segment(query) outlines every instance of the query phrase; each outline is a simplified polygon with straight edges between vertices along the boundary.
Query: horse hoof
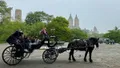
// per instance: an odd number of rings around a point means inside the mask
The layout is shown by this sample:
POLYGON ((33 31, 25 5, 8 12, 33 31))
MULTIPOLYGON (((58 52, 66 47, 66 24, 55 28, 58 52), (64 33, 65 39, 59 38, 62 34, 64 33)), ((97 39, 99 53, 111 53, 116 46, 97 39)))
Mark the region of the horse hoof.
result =
POLYGON ((90 63, 93 63, 93 61, 90 61, 90 63))
POLYGON ((74 62, 76 62, 75 58, 73 61, 74 62))
POLYGON ((87 62, 86 58, 85 60, 84 58, 84 62, 87 62))
POLYGON ((92 62, 93 64, 93 60, 89 60, 91 64, 92 62))

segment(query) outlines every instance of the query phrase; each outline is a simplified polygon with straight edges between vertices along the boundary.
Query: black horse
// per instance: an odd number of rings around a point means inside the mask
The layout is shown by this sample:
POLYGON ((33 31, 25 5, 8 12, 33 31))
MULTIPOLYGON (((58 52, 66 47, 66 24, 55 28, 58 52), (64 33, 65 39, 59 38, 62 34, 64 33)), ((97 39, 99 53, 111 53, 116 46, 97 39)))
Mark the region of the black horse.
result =
POLYGON ((86 40, 75 40, 71 42, 70 41, 67 48, 71 50, 70 51, 68 60, 71 61, 71 56, 72 58, 72 60, 75 61, 77 60, 74 58, 74 50, 87 51, 85 52, 84 61, 87 62, 86 56, 87 58, 87 54, 89 51, 89 61, 92 62, 93 62, 92 57, 91 59, 92 55, 92 52, 94 48, 94 46, 95 44, 98 49, 99 45, 98 42, 99 38, 96 38, 92 37, 86 40))

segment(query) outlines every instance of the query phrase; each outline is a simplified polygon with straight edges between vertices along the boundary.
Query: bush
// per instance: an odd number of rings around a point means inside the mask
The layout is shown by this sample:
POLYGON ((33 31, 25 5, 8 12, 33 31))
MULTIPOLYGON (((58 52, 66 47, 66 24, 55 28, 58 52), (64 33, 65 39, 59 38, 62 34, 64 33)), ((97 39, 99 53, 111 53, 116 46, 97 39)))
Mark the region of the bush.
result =
POLYGON ((21 30, 23 31, 25 35, 32 37, 41 39, 41 35, 39 35, 39 31, 44 27, 46 26, 47 27, 47 31, 49 35, 53 35, 57 36, 59 40, 65 41, 69 41, 73 39, 85 39, 87 38, 87 34, 82 31, 83 30, 77 29, 69 29, 68 27, 68 23, 67 25, 68 21, 64 18, 60 17, 56 17, 56 18, 52 20, 49 24, 47 24, 40 22, 32 24, 29 24, 21 22, 9 22, 2 24, 0 24, 0 43, 1 43, 5 42, 8 37, 14 32, 17 30, 21 30), (52 30, 51 32, 51 29, 55 29, 54 33, 52 30))
POLYGON ((120 30, 111 30, 107 33, 103 35, 105 36, 103 37, 108 38, 115 41, 115 42, 120 43, 120 30))
POLYGON ((79 29, 71 29, 72 35, 72 39, 86 39, 88 36, 86 33, 79 29))
POLYGON ((44 26, 43 22, 42 24, 41 22, 30 25, 26 24, 27 23, 15 22, 11 22, 9 23, 1 24, 0 27, 0 43, 1 43, 5 42, 8 37, 17 30, 22 30, 23 31, 25 35, 39 38, 40 36, 39 37, 39 32, 44 26))

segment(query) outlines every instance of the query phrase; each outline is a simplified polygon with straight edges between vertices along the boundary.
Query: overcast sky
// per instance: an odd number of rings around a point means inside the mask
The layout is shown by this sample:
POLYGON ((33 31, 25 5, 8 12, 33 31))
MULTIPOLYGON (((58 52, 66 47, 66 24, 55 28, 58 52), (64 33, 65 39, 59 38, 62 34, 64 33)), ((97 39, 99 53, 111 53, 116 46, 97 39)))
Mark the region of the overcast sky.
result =
POLYGON ((94 26, 96 26, 99 32, 108 32, 106 31, 112 29, 116 26, 120 27, 120 0, 4 0, 7 2, 8 6, 13 7, 12 14, 13 17, 14 15, 15 9, 21 9, 22 11, 22 19, 24 20, 27 14, 28 13, 32 11, 32 12, 37 11, 43 11, 49 14, 56 16, 62 16, 66 18, 67 20, 70 14, 71 14, 74 19, 75 17, 76 13, 80 21, 80 28, 84 29, 85 28, 89 29, 89 30, 93 29, 94 26))

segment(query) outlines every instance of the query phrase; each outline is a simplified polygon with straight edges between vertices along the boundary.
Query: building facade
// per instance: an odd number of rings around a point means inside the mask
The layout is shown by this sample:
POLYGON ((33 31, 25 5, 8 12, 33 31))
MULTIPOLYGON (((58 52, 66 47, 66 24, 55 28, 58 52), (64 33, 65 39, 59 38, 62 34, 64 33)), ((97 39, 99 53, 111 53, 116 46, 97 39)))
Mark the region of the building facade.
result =
POLYGON ((93 32, 94 33, 99 33, 96 27, 94 25, 93 32))
POLYGON ((12 7, 9 7, 9 9, 8 13, 5 13, 5 17, 10 20, 11 20, 12 15, 11 17, 11 15, 12 7))
POLYGON ((22 21, 22 11, 20 9, 16 9, 15 12, 15 20, 18 21, 22 21))
POLYGON ((70 13, 70 16, 68 20, 69 22, 69 28, 71 28, 72 30, 73 26, 73 19, 70 13))
POLYGON ((79 20, 76 14, 76 16, 75 16, 74 21, 73 23, 73 19, 71 13, 68 20, 69 22, 69 28, 73 29, 74 28, 80 28, 79 25, 79 20))
POLYGON ((79 28, 79 20, 76 14, 74 21, 74 28, 79 28))

